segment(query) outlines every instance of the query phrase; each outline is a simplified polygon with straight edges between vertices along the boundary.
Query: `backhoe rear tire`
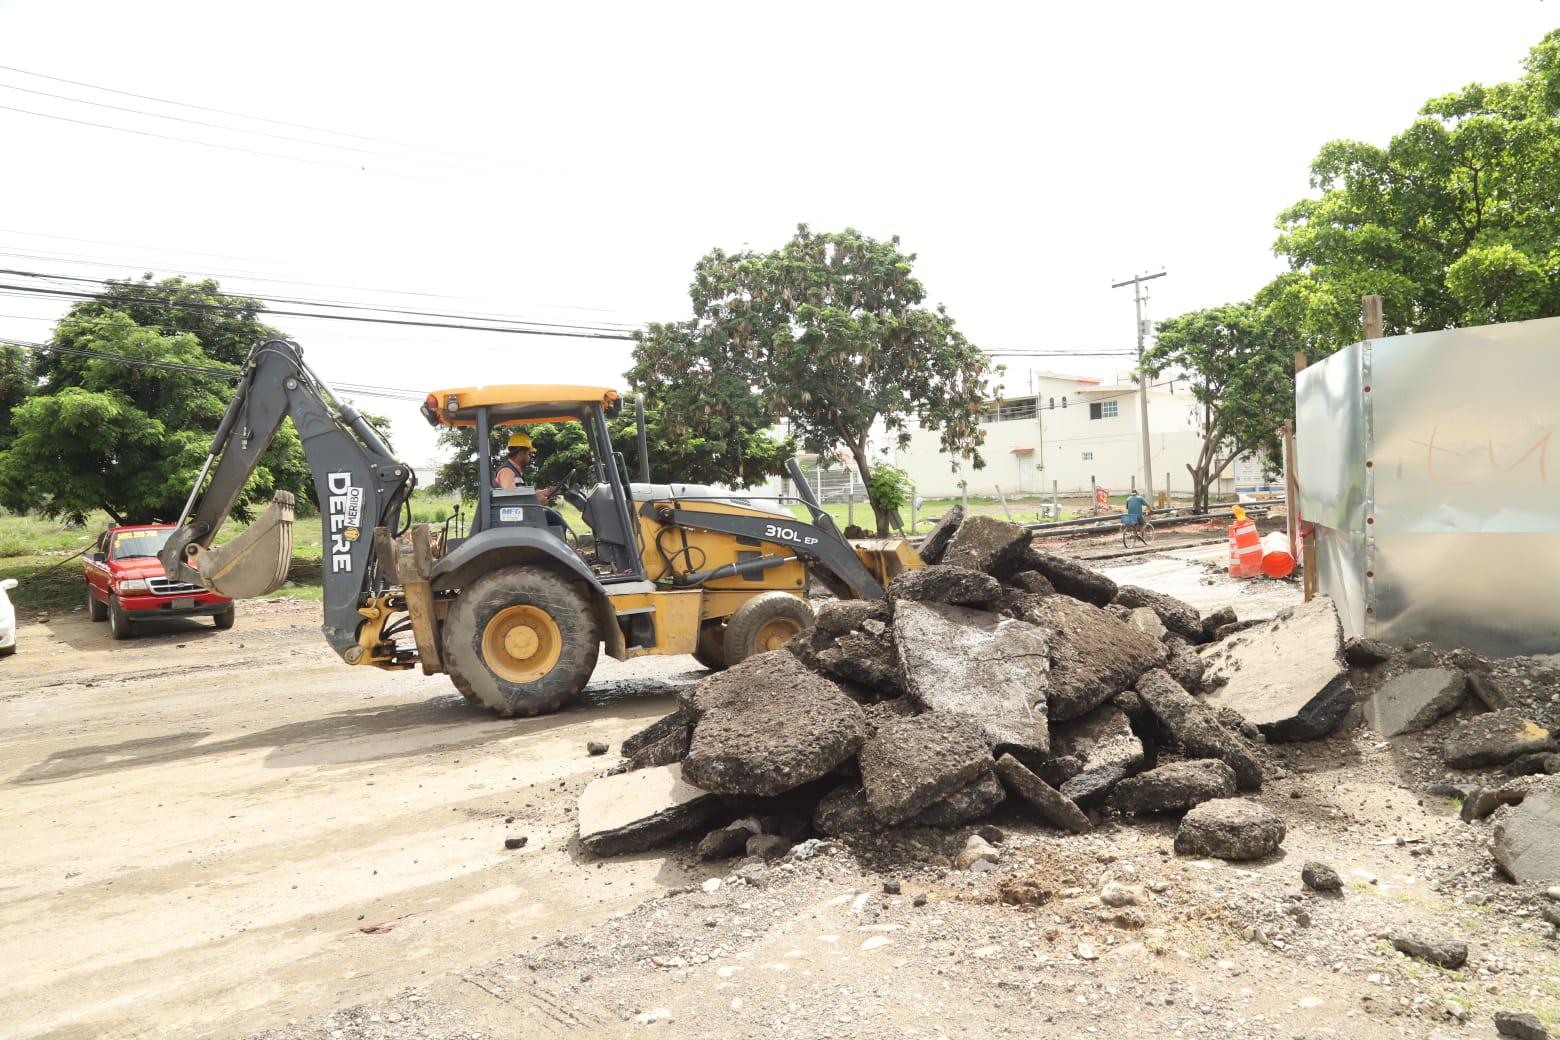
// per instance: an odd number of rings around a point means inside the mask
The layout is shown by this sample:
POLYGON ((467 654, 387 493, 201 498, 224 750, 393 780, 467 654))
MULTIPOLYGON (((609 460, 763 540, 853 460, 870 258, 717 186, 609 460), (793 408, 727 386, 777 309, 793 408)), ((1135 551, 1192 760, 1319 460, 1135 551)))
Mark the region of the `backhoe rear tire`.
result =
POLYGON ((780 648, 792 637, 814 624, 815 613, 806 601, 785 592, 773 591, 758 595, 747 601, 734 612, 726 626, 723 649, 726 667, 734 666, 749 657, 780 648))
POLYGON ((453 684, 469 699, 506 717, 539 715, 555 711, 584 688, 597 663, 602 635, 596 613, 580 584, 546 568, 522 565, 492 570, 464 589, 452 604, 443 627, 444 664, 453 684))

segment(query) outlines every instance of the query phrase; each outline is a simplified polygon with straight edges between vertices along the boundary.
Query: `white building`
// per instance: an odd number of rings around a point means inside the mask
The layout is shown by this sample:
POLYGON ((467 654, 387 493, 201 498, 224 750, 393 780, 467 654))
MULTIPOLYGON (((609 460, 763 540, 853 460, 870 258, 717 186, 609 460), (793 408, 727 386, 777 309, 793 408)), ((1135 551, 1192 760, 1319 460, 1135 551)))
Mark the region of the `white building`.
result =
MULTIPOLYGON (((1136 382, 1124 375, 1108 380, 1032 371, 1022 383, 1028 392, 1011 394, 990 405, 981 423, 987 437, 980 450, 986 465, 978 471, 967 461, 943 453, 937 433, 914 428, 908 449, 888 449, 889 459, 909 472, 919 495, 926 498, 959 497, 963 480, 969 495, 992 495, 999 486, 1005 496, 1089 492, 1097 483, 1116 495, 1142 485, 1141 413, 1136 382)), ((1184 494, 1192 490, 1186 465, 1195 462, 1202 441, 1196 430, 1195 403, 1186 383, 1162 380, 1148 390, 1148 418, 1154 489, 1184 494)))

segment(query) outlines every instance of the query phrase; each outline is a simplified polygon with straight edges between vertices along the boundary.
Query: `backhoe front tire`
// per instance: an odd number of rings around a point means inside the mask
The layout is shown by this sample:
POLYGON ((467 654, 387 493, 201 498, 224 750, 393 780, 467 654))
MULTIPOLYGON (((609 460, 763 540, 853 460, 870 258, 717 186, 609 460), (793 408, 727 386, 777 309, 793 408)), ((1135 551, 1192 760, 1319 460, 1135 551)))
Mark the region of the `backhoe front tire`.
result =
POLYGON ((705 623, 701 628, 693 655, 698 663, 711 670, 717 671, 727 668, 724 645, 725 637, 725 624, 719 620, 705 623))
POLYGON ((807 602, 786 592, 774 591, 758 595, 747 601, 733 613, 725 629, 723 649, 726 667, 734 666, 749 657, 780 648, 792 637, 814 624, 816 614, 807 602))
POLYGON ((602 635, 596 613, 580 584, 546 568, 522 565, 493 570, 463 590, 451 606, 443 627, 444 664, 453 683, 467 698, 506 717, 539 715, 553 712, 584 689, 597 663, 602 635))

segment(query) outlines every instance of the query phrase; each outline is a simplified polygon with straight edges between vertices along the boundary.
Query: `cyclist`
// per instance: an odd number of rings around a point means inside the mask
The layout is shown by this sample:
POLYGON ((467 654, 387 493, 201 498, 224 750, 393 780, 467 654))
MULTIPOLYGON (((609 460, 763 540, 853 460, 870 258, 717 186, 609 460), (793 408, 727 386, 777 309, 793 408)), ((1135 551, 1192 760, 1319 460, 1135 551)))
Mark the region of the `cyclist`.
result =
POLYGON ((1144 522, 1144 514, 1148 504, 1147 500, 1133 488, 1126 502, 1126 511, 1122 519, 1123 526, 1141 528, 1144 522))

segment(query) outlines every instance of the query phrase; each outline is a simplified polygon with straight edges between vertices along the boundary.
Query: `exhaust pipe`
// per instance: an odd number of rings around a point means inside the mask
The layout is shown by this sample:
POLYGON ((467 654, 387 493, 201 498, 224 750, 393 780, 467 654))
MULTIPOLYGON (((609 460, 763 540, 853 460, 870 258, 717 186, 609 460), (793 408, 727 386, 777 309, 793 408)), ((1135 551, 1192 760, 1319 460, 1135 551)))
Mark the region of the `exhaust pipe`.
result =
POLYGON ((223 545, 209 548, 194 544, 187 546, 188 565, 198 573, 202 585, 217 594, 236 599, 262 596, 279 588, 286 580, 292 554, 292 529, 295 501, 293 493, 278 490, 270 505, 257 521, 235 538, 223 545))

